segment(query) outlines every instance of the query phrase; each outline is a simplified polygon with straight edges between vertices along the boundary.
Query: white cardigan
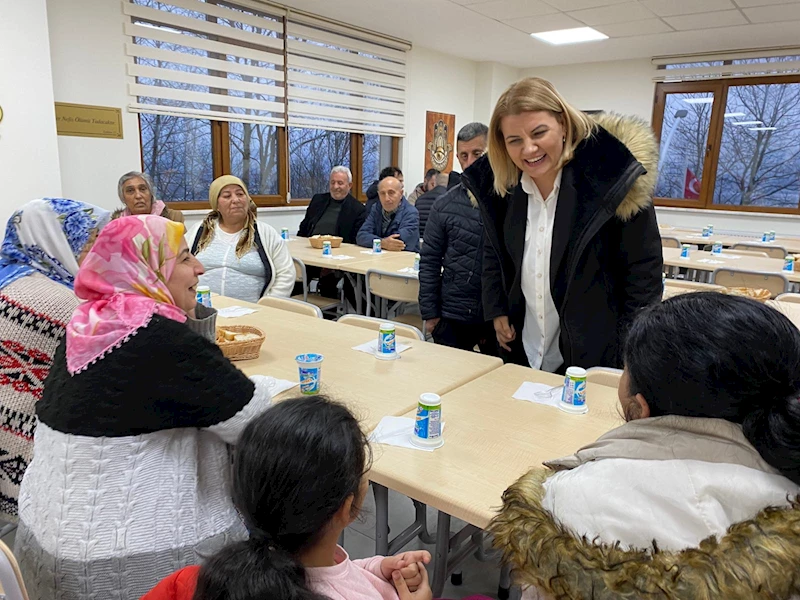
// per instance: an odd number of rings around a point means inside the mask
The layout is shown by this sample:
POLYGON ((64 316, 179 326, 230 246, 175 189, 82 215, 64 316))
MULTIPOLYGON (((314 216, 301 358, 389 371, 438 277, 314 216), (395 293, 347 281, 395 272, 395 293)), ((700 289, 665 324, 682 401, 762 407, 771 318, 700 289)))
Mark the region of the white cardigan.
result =
MULTIPOLYGON (((270 264, 272 274, 263 296, 271 296, 290 297, 297 277, 291 255, 285 242, 274 228, 267 224, 256 220, 256 226, 270 264)), ((191 249, 202 225, 202 221, 193 226, 186 235, 187 244, 191 249)), ((228 270, 224 278, 235 277, 235 273, 228 270)), ((203 262, 202 256, 208 249, 198 254, 198 259, 203 262)), ((221 289, 211 289, 216 293, 221 293, 221 289)))

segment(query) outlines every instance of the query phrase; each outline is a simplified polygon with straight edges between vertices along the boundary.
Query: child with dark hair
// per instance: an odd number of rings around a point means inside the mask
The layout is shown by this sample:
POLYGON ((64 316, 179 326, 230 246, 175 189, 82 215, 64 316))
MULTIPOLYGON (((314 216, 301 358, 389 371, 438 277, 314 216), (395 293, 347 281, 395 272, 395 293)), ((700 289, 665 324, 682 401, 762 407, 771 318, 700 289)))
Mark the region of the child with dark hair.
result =
POLYGON ((356 519, 368 486, 366 473, 370 465, 369 444, 355 417, 343 406, 320 396, 284 401, 252 421, 243 432, 236 448, 233 478, 233 500, 249 532, 249 539, 226 546, 201 567, 189 567, 160 582, 143 600, 260 600, 266 598, 278 600, 432 600, 425 564, 431 560, 428 551, 410 551, 394 556, 352 560, 336 542, 344 529, 356 519))
POLYGON ((583 598, 734 599, 771 598, 783 600, 800 595, 800 337, 800 331, 783 314, 753 300, 714 293, 684 294, 641 311, 630 328, 624 351, 624 369, 618 396, 627 423, 571 456, 545 463, 552 471, 537 469, 524 476, 504 493, 504 506, 490 528, 530 598, 583 598))

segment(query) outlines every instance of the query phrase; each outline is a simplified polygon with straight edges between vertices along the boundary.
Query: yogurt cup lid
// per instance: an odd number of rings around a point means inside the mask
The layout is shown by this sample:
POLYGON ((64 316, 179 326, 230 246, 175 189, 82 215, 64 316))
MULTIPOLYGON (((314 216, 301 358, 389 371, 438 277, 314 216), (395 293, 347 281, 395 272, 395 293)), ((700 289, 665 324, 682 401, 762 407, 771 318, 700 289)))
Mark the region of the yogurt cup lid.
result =
POLYGON ((308 353, 304 354, 296 355, 296 361, 300 363, 315 363, 322 362, 324 357, 320 354, 314 353, 308 353))

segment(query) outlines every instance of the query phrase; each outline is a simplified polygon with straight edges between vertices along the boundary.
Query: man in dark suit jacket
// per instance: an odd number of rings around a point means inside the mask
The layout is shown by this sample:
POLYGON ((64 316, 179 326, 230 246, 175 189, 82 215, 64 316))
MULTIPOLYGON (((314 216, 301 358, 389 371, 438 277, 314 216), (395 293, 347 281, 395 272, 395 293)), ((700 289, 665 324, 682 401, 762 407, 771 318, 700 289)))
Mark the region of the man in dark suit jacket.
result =
MULTIPOLYGON (((310 237, 314 235, 334 235, 342 237, 344 243, 356 243, 356 237, 366 217, 366 211, 364 205, 351 195, 352 181, 351 171, 346 166, 336 166, 331 171, 329 181, 329 193, 314 194, 308 207, 304 218, 299 227, 298 237, 310 237)), ((339 281, 342 277, 339 272, 317 267, 307 266, 306 271, 309 282, 319 278, 318 290, 322 295, 331 298, 337 298, 339 281)), ((343 283, 346 297, 355 305, 355 294, 346 279, 343 283)))
POLYGON ((365 219, 366 213, 364 205, 350 194, 352 186, 352 176, 350 170, 343 166, 335 166, 331 172, 329 182, 329 193, 314 194, 308 207, 304 218, 299 227, 298 236, 303 237, 310 237, 314 235, 334 235, 342 237, 345 243, 356 243, 356 236, 365 219))

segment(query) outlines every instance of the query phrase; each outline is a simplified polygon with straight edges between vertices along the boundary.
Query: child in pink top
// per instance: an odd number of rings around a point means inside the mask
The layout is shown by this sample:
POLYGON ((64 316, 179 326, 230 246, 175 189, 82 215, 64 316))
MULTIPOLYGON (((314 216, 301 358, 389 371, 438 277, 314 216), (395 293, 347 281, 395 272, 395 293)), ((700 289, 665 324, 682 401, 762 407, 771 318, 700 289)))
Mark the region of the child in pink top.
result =
MULTIPOLYGON (((233 500, 250 534, 248 540, 229 544, 201 566, 197 574, 193 600, 259 600, 265 598, 290 600, 432 600, 425 564, 431 560, 428 551, 413 551, 394 556, 351 561, 337 541, 342 531, 356 519, 368 487, 367 471, 370 465, 369 447, 365 436, 349 409, 320 396, 281 402, 253 420, 244 430, 237 445, 232 484, 233 500)), ((179 580, 184 594, 191 592, 194 575, 178 573, 144 597, 149 599, 171 598, 179 580)))

